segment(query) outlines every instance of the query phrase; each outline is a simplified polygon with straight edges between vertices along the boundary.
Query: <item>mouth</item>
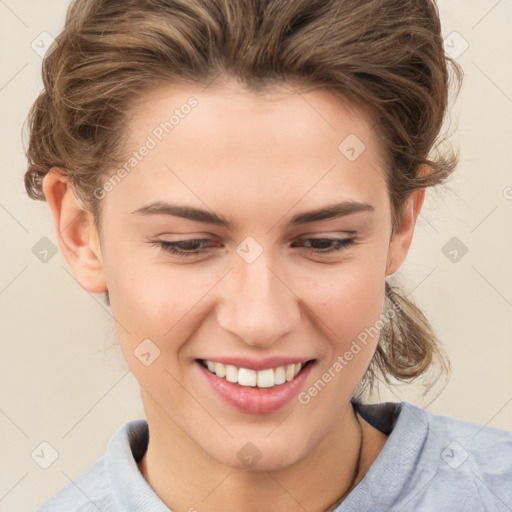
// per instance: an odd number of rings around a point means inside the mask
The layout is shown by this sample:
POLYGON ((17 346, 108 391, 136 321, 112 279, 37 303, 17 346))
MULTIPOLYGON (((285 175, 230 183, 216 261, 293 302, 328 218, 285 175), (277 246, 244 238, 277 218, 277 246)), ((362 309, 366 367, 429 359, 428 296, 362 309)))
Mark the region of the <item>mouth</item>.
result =
POLYGON ((223 402, 236 409, 245 413, 256 414, 265 414, 278 411, 291 403, 305 385, 306 380, 317 362, 316 358, 299 362, 288 361, 280 366, 273 364, 258 362, 249 365, 260 367, 256 369, 243 367, 206 359, 196 359, 195 367, 210 393, 220 398, 223 402), (262 367, 263 364, 270 367, 262 367))
POLYGON ((315 361, 314 358, 303 363, 297 363, 259 370, 256 370, 203 359, 197 359, 198 362, 211 373, 231 383, 244 387, 271 388, 282 385, 295 379, 304 368, 315 361))

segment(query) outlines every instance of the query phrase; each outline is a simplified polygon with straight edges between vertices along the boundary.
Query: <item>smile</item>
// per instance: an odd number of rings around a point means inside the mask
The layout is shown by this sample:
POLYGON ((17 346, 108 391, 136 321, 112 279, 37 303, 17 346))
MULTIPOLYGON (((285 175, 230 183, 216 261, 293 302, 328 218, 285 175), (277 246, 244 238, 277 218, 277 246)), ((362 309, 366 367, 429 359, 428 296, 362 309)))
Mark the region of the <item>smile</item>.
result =
POLYGON ((213 359, 196 359, 194 367, 200 377, 200 381, 205 382, 207 391, 209 389, 225 403, 245 413, 256 414, 265 414, 278 411, 293 401, 305 385, 309 375, 319 361, 315 359, 297 358, 284 358, 279 357, 257 360, 252 360, 241 357, 231 357, 217 361, 213 359))
POLYGON ((270 388, 281 385, 294 379, 299 373, 303 367, 310 362, 291 364, 274 368, 263 369, 258 371, 251 369, 229 365, 214 361, 206 360, 200 360, 201 364, 218 377, 222 378, 231 383, 246 387, 270 388))

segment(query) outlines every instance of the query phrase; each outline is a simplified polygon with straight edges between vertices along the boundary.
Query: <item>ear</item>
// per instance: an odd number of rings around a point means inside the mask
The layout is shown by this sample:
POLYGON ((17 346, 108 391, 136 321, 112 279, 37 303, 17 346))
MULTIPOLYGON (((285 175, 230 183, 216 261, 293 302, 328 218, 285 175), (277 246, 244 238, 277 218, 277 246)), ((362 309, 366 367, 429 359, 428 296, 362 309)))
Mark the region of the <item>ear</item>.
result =
POLYGON ((403 212, 399 225, 394 232, 389 245, 386 272, 386 276, 391 275, 397 271, 405 259, 412 241, 417 218, 423 204, 425 193, 425 187, 412 192, 404 203, 403 212))
POLYGON ((93 293, 104 293, 107 289, 103 271, 103 263, 98 236, 95 228, 92 214, 81 206, 68 179, 59 168, 51 168, 44 178, 42 188, 53 215, 60 248, 75 278, 84 289, 93 293))

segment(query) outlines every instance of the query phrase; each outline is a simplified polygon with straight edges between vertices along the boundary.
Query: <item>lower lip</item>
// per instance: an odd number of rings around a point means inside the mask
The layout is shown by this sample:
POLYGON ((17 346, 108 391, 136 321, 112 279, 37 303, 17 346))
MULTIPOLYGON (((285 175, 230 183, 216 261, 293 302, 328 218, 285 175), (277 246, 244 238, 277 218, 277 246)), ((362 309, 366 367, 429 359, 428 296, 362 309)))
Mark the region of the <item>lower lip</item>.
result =
POLYGON ((294 379, 280 385, 269 388, 265 388, 249 387, 229 382, 223 378, 218 377, 207 369, 200 362, 195 361, 201 373, 216 393, 227 402, 239 410, 247 413, 256 414, 264 414, 274 412, 282 408, 290 402, 298 395, 302 387, 312 368, 315 363, 311 362, 304 367, 294 379))

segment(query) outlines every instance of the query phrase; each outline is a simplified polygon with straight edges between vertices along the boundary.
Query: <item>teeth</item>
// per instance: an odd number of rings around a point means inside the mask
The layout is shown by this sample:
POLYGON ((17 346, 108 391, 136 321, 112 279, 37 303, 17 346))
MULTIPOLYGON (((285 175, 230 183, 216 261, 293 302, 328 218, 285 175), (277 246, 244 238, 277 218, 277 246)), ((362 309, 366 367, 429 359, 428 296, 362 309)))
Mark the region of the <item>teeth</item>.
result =
POLYGON ((292 380, 300 371, 304 364, 299 363, 257 371, 245 368, 238 368, 232 365, 225 365, 221 363, 206 360, 205 362, 209 371, 215 374, 219 377, 224 378, 229 382, 233 383, 237 383, 242 386, 250 387, 269 388, 292 380))
POLYGON ((266 387, 273 387, 275 382, 274 371, 273 369, 269 369, 265 370, 259 371, 257 373, 257 386, 261 388, 266 387))
POLYGON ((226 365, 225 370, 225 377, 228 382, 234 383, 238 382, 238 369, 234 366, 230 365, 226 365))
POLYGON ((274 384, 277 385, 284 384, 282 383, 286 382, 285 371, 284 367, 279 367, 274 370, 274 384))
POLYGON ((240 368, 238 372, 238 383, 243 386, 256 386, 257 382, 257 372, 250 369, 240 368))
POLYGON ((221 364, 222 363, 215 362, 214 365, 214 369, 217 376, 221 377, 225 377, 226 373, 225 369, 225 365, 221 364))

